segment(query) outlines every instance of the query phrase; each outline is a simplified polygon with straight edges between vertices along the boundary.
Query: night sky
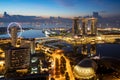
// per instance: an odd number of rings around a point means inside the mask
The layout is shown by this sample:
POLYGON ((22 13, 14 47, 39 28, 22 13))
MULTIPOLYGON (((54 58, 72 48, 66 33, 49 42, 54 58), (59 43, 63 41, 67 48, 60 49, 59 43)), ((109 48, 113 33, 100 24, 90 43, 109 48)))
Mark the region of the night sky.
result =
POLYGON ((53 16, 58 17, 56 16, 67 17, 72 17, 79 16, 92 15, 92 12, 99 12, 101 15, 105 16, 109 16, 118 15, 120 14, 120 0, 0 0, 0 14, 3 14, 4 10, 5 11, 10 14, 13 15, 28 15, 41 16, 46 17, 53 16))

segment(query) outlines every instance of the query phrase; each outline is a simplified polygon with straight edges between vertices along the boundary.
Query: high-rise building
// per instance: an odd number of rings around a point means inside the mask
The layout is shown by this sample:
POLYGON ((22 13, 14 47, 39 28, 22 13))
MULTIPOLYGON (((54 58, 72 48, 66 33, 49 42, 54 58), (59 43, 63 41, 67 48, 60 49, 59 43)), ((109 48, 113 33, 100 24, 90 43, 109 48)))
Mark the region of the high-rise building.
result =
POLYGON ((10 28, 11 40, 12 46, 15 47, 16 47, 17 37, 17 28, 18 27, 14 26, 10 28))
POLYGON ((23 47, 17 48, 13 47, 11 48, 7 50, 6 49, 5 60, 5 66, 6 70, 13 70, 24 69, 28 69, 30 64, 30 50, 27 48, 21 48, 23 47))
POLYGON ((91 35, 96 35, 97 31, 96 23, 97 19, 96 18, 92 18, 91 21, 91 35))
POLYGON ((99 13, 97 12, 93 12, 93 17, 98 18, 99 17, 99 13))
POLYGON ((4 12, 3 17, 6 18, 10 17, 11 16, 6 13, 8 12, 4 12))
POLYGON ((35 52, 35 40, 33 39, 29 40, 32 42, 30 42, 31 50, 31 54, 34 54, 35 52))
POLYGON ((81 19, 77 17, 76 16, 73 20, 73 24, 72 31, 73 35, 80 35, 84 36, 88 35, 88 31, 87 33, 88 29, 87 31, 89 24, 90 26, 90 34, 92 35, 96 35, 97 34, 97 30, 96 23, 97 19, 95 18, 81 18, 81 19), (80 27, 81 25, 81 29, 80 27), (80 26, 79 27, 79 25, 80 25, 80 26))
POLYGON ((73 35, 79 35, 80 33, 79 24, 78 23, 79 19, 80 18, 76 17, 73 19, 73 23, 72 30, 73 35))
POLYGON ((99 14, 98 12, 93 12, 93 16, 94 18, 98 18, 98 19, 102 18, 99 14))
POLYGON ((85 18, 83 18, 82 21, 82 34, 84 37, 87 33, 87 31, 86 22, 87 22, 85 18))

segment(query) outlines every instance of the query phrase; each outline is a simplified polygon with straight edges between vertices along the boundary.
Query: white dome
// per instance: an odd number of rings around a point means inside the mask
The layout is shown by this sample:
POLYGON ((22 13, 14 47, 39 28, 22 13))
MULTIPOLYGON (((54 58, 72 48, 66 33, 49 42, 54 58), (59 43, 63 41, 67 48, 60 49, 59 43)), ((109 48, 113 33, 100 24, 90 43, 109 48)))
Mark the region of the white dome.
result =
POLYGON ((96 64, 93 60, 86 58, 81 61, 75 66, 73 71, 74 75, 76 78, 87 79, 91 78, 95 76, 95 72, 97 68, 97 65, 96 64))

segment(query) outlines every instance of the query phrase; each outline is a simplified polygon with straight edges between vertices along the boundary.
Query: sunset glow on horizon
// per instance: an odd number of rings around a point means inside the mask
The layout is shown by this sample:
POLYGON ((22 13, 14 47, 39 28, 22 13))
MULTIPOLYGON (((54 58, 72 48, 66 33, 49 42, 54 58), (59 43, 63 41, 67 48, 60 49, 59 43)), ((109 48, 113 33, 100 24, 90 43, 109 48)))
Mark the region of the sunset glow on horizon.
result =
POLYGON ((120 13, 119 6, 120 8, 120 0, 5 0, 1 0, 0 3, 0 14, 3 14, 4 11, 8 12, 11 15, 21 15, 38 16, 42 16, 46 17, 53 16, 58 17, 56 16, 67 17, 82 16, 91 15, 93 11, 97 12, 101 13, 100 14, 104 16, 115 15, 119 15, 120 13))

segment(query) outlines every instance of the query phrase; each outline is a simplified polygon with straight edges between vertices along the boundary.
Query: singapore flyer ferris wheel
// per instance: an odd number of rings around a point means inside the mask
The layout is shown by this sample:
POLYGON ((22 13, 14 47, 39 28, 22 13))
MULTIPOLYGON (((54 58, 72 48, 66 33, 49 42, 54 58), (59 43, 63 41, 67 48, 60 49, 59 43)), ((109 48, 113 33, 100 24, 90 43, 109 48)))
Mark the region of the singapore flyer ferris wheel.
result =
POLYGON ((9 23, 9 24, 7 28, 7 32, 9 36, 10 37, 11 37, 10 30, 10 28, 14 26, 15 27, 19 28, 20 33, 19 31, 17 38, 21 37, 22 33, 22 28, 20 24, 16 22, 13 22, 9 23))

